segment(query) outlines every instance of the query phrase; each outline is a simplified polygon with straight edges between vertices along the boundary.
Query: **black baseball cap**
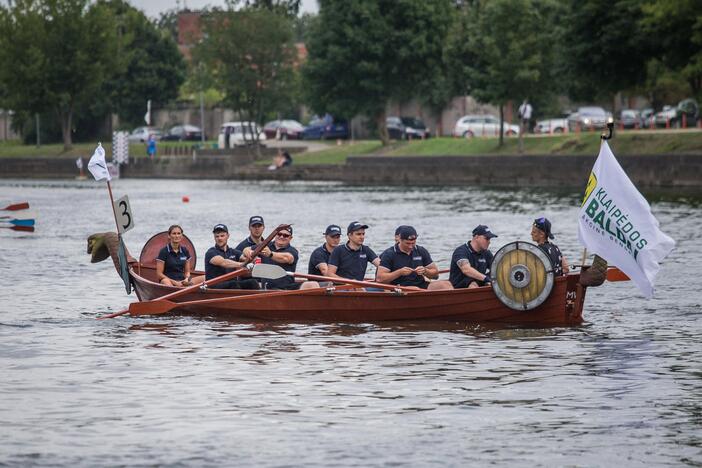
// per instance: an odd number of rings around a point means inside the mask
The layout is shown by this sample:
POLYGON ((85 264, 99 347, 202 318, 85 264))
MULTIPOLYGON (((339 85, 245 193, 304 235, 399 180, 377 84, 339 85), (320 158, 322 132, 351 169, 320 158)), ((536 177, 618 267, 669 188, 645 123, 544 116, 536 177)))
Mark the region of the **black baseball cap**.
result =
POLYGON ((554 235, 551 232, 551 223, 548 219, 544 217, 540 217, 535 220, 533 224, 536 228, 542 231, 546 234, 549 239, 554 239, 554 235))
POLYGON ((418 235, 414 227, 410 226, 401 226, 398 234, 400 237, 400 239, 406 240, 412 237, 416 238, 418 235))
POLYGON ((255 225, 258 224, 264 225, 265 224, 263 219, 262 216, 257 216, 259 215, 250 217, 249 222, 249 226, 255 225))
POLYGON ((401 225, 397 227, 395 231, 395 236, 399 236, 403 228, 408 227, 405 225, 401 225))
POLYGON ((489 239, 493 238, 498 237, 497 235, 492 232, 491 231, 488 226, 484 225, 479 225, 475 228, 474 228, 472 232, 473 236, 477 236, 481 235, 486 237, 489 239))
POLYGON ((350 223, 347 230, 347 234, 349 234, 358 230, 365 229, 366 229, 370 226, 360 223, 359 221, 355 221, 351 223, 350 223))
POLYGON ((286 231, 290 233, 290 235, 293 235, 293 229, 291 225, 288 225, 287 227, 280 229, 280 231, 278 232, 286 231))
POLYGON ((226 225, 224 224, 216 224, 214 227, 212 232, 214 233, 222 231, 228 233, 228 229, 226 225))
POLYGON ((325 229, 324 235, 341 235, 341 230, 340 226, 331 224, 333 225, 331 225, 327 226, 326 231, 325 229))

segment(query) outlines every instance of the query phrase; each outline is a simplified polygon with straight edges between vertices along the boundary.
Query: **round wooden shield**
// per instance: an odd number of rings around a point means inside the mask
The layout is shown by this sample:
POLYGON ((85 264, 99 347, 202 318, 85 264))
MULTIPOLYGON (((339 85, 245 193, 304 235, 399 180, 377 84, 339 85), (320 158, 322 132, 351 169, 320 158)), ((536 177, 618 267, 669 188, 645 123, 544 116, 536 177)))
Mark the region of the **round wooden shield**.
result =
MULTIPOLYGON (((155 261, 161 249, 169 243, 167 230, 153 235, 146 243, 142 249, 140 256, 139 261, 143 266, 155 266, 155 261)), ((180 244, 187 248, 191 256, 190 264, 192 269, 194 269, 196 265, 197 255, 193 244, 189 238, 184 234, 180 244)))
POLYGON ((501 302, 512 309, 519 310, 531 310, 542 304, 548 297, 553 289, 554 281, 554 273, 552 264, 549 258, 538 246, 528 242, 518 241, 503 246, 495 255, 492 266, 493 290, 501 302))

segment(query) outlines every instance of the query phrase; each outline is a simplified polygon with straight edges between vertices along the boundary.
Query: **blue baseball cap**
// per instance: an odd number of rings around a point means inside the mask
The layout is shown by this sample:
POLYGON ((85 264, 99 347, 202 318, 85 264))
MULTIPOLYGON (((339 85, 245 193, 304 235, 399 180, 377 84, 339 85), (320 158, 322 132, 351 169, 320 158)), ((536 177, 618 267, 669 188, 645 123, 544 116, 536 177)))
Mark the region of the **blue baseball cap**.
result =
POLYGON ((249 222, 249 226, 252 226, 258 224, 264 225, 265 224, 263 219, 262 217, 257 215, 258 216, 254 216, 250 217, 249 222))
POLYGON ((533 225, 538 229, 545 233, 549 239, 554 239, 554 235, 551 232, 551 223, 548 219, 544 217, 540 217, 535 220, 534 221, 533 225))
POLYGON ((325 229, 324 235, 341 235, 341 230, 340 226, 331 224, 333 225, 331 225, 327 226, 326 231, 325 229))
POLYGON ((493 238, 498 237, 497 235, 492 232, 491 231, 488 226, 484 225, 478 225, 472 232, 473 236, 480 236, 480 235, 484 236, 489 239, 493 238))
POLYGON ((228 234, 228 229, 226 225, 224 224, 216 224, 214 227, 212 232, 214 233, 219 232, 227 232, 228 234))
POLYGON ((400 239, 406 240, 412 238, 412 237, 416 239, 418 235, 414 227, 410 226, 401 226, 401 230, 400 228, 399 231, 398 236, 399 234, 400 239))
POLYGON ((355 221, 351 223, 350 223, 347 230, 347 234, 349 234, 358 230, 365 229, 366 229, 370 226, 360 223, 359 221, 355 221))

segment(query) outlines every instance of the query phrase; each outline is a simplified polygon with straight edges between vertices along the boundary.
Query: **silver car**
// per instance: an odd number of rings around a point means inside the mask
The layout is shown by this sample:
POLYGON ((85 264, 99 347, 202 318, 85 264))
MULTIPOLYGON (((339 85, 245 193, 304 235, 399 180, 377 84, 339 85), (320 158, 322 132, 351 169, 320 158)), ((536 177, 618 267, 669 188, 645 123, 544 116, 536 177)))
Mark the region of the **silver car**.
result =
MULTIPOLYGON (((498 118, 492 115, 487 114, 485 115, 467 115, 460 118, 455 125, 453 134, 457 137, 471 138, 477 136, 499 136, 500 122, 498 118)), ((505 122, 503 132, 505 136, 515 136, 519 134, 519 126, 505 122)))
POLYGON ((606 125, 608 119, 612 117, 611 113, 607 112, 602 107, 589 106, 585 107, 579 107, 577 111, 568 116, 568 123, 570 131, 597 129, 603 129, 606 125))

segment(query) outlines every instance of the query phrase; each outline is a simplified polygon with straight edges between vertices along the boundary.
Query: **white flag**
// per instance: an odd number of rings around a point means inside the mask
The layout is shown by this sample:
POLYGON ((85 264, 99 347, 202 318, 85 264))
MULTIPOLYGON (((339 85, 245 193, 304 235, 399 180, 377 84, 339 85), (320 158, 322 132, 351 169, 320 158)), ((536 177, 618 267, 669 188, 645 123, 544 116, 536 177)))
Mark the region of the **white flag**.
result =
POLYGON ((617 267, 629 276, 647 298, 652 297, 654 280, 659 268, 659 263, 671 252, 675 245, 675 241, 660 230, 658 221, 652 214, 648 202, 638 191, 616 160, 607 143, 603 142, 589 178, 579 216, 578 238, 585 247, 617 267))
POLYGON ((105 158, 105 152, 103 148, 99 142, 98 145, 88 164, 88 169, 97 181, 105 180, 110 181, 111 177, 108 170, 105 158))
POLYGON ((151 100, 147 100, 147 111, 144 117, 144 119, 147 125, 151 125, 151 100))
POLYGON ((82 170, 83 168, 83 162, 81 157, 77 158, 76 163, 77 168, 82 170))

